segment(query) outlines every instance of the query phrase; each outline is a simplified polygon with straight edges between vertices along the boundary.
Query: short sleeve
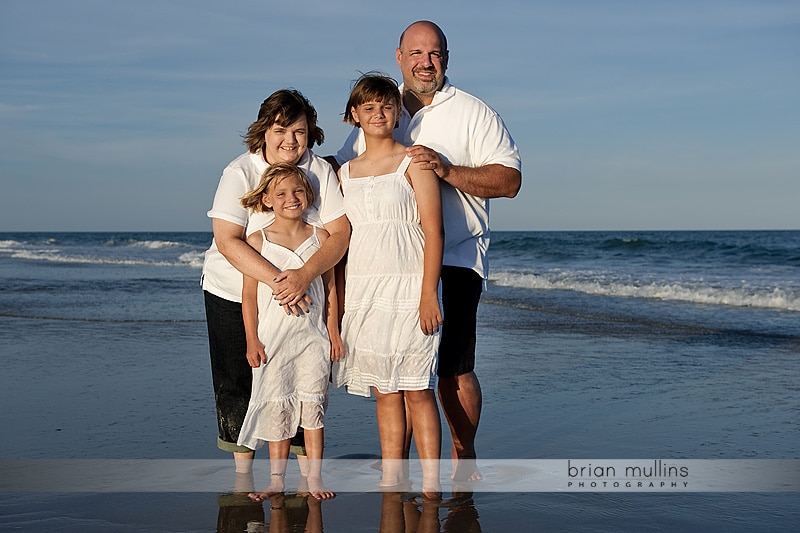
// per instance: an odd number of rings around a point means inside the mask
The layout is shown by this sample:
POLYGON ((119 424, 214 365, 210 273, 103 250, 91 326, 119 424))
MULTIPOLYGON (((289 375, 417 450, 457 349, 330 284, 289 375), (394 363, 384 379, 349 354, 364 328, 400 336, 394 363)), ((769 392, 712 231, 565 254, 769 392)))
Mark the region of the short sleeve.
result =
POLYGON ((479 129, 479 133, 470 137, 472 145, 471 151, 474 167, 492 164, 498 164, 521 171, 521 158, 517 147, 501 117, 493 109, 479 129))
POLYGON ((240 169, 228 166, 223 172, 216 192, 214 198, 211 210, 207 212, 207 217, 221 219, 245 227, 247 226, 248 218, 248 211, 241 205, 240 200, 249 190, 247 181, 243 173, 240 169))
POLYGON ((339 218, 345 214, 343 195, 339 187, 338 179, 331 166, 325 160, 320 160, 315 166, 319 167, 319 170, 316 174, 319 180, 320 184, 318 204, 319 208, 319 217, 324 225, 339 218))

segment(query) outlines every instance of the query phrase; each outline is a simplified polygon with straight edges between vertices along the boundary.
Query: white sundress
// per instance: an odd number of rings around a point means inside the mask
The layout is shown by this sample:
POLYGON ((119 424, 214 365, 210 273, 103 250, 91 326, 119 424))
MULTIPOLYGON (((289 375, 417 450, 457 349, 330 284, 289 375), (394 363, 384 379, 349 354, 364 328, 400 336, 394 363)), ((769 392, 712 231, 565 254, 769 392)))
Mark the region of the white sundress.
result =
MULTIPOLYGON (((305 429, 319 429, 323 427, 330 371, 330 342, 324 317, 325 293, 322 280, 319 276, 312 283, 307 292, 313 303, 308 313, 300 317, 288 315, 274 299, 269 285, 258 283, 258 335, 265 348, 267 363, 253 369, 253 381, 250 401, 237 444, 256 450, 267 441, 281 441, 294 437, 299 426, 305 429)), ((262 229, 263 243, 261 254, 280 270, 300 268, 311 255, 321 247, 314 228, 314 234, 293 251, 269 241, 262 229)))
POLYGON ((342 334, 346 357, 333 365, 333 382, 335 386, 345 385, 349 393, 369 397, 371 386, 383 393, 434 388, 435 383, 439 335, 425 335, 420 328, 419 309, 423 272, 423 253, 424 237, 414 192, 405 175, 411 158, 406 157, 393 174, 349 179, 349 164, 342 165, 341 176, 345 210, 352 227, 346 274, 345 310, 342 322, 342 334))

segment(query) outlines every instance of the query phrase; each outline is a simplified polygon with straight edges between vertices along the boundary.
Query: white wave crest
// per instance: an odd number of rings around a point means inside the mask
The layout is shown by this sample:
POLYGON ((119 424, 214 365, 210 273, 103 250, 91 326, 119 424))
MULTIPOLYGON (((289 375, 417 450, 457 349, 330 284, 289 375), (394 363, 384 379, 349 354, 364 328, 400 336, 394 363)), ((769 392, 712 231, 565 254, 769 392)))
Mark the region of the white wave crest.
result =
POLYGON ((187 263, 183 261, 163 261, 139 259, 123 259, 105 258, 82 256, 67 256, 55 253, 51 251, 44 252, 30 251, 24 250, 13 253, 11 257, 19 259, 38 261, 44 261, 56 263, 81 264, 117 265, 140 266, 175 266, 186 267, 187 263))
POLYGON ((134 241, 129 246, 150 249, 157 249, 168 248, 182 245, 178 242, 170 241, 150 240, 148 241, 134 241))
POLYGON ((625 297, 632 297, 680 301, 703 304, 739 307, 753 307, 768 308, 792 311, 800 311, 800 292, 775 287, 770 290, 759 290, 746 287, 734 288, 692 287, 675 283, 661 283, 636 284, 600 279, 580 279, 561 273, 551 276, 514 272, 498 272, 491 275, 489 280, 501 286, 546 290, 566 290, 595 295, 625 297))
POLYGON ((18 247, 21 243, 17 241, 13 240, 0 240, 0 251, 7 251, 14 248, 18 247))
POLYGON ((187 252, 180 255, 178 259, 182 266, 188 266, 194 268, 202 268, 204 260, 204 252, 192 251, 194 252, 187 252))

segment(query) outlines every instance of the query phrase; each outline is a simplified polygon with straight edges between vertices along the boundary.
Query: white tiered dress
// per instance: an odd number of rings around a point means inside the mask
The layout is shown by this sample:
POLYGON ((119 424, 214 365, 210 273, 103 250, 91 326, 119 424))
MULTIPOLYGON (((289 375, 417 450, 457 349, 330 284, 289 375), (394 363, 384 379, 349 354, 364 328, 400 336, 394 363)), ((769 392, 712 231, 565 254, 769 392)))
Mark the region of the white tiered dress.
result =
POLYGON ((425 335, 420 328, 419 307, 423 273, 423 254, 424 236, 413 189, 405 176, 410 160, 407 156, 393 174, 350 179, 348 164, 343 165, 340 173, 346 213, 352 226, 345 285, 345 310, 342 323, 342 335, 346 356, 341 362, 333 364, 333 381, 336 386, 345 385, 349 393, 369 397, 371 386, 383 393, 434 388, 435 383, 439 335, 425 335))
MULTIPOLYGON (((323 281, 318 277, 312 283, 307 292, 314 304, 304 316, 288 315, 274 299, 270 287, 260 282, 258 288, 258 335, 265 348, 267 362, 254 370, 251 398, 237 444, 256 450, 268 441, 280 441, 294 437, 299 426, 310 430, 323 428, 330 371, 330 342, 324 317, 325 295, 323 281)), ((262 229, 263 243, 261 254, 280 270, 300 268, 320 246, 315 227, 314 234, 293 251, 269 241, 262 229)))

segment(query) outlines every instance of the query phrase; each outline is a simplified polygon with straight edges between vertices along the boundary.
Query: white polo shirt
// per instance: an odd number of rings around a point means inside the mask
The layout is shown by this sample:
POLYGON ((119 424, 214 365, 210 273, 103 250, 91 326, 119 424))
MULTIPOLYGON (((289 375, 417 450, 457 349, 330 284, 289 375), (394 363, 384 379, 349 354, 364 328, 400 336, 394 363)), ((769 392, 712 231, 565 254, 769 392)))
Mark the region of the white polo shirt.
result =
MULTIPOLYGON (((476 167, 491 164, 499 164, 521 171, 521 160, 518 149, 500 116, 491 108, 477 97, 455 88, 446 77, 443 88, 435 94, 431 104, 420 109, 413 117, 403 108, 399 126, 394 133, 395 140, 405 145, 423 145, 435 150, 449 163, 457 166, 476 167)), ((488 273, 487 252, 490 238, 489 221, 489 199, 472 196, 456 189, 444 181, 440 181, 442 193, 445 239, 443 264, 473 269, 486 279, 488 273)), ((362 129, 355 127, 335 157, 340 164, 353 158, 365 150, 362 129)))
MULTIPOLYGON (((231 162, 223 171, 214 199, 212 207, 207 213, 207 217, 224 220, 246 228, 247 235, 267 226, 274 220, 274 213, 251 213, 241 205, 240 200, 248 192, 255 189, 268 165, 260 153, 246 152, 231 162)), ((337 219, 345 214, 342 197, 337 178, 330 165, 323 159, 308 149, 297 164, 307 175, 317 198, 303 216, 308 223, 321 227, 337 219)), ((231 265, 219 251, 213 239, 212 244, 205 254, 202 278, 202 289, 230 301, 241 302, 243 275, 231 265)))

